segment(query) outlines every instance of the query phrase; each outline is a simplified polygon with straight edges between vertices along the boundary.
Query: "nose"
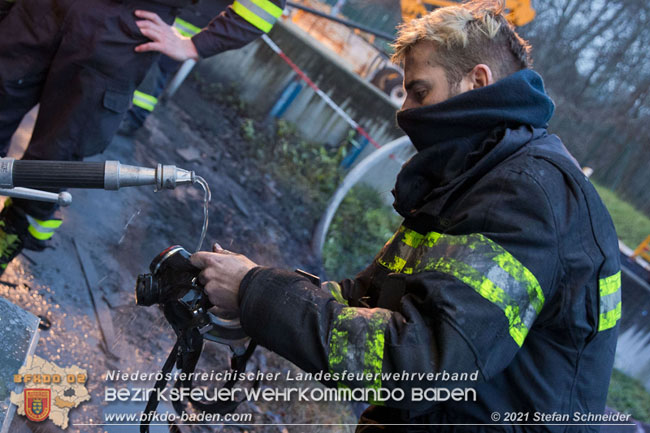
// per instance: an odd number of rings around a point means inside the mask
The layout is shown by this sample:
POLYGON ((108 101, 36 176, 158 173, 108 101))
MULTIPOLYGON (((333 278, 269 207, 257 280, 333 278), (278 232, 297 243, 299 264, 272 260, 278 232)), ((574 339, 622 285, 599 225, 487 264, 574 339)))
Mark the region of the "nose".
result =
POLYGON ((416 106, 412 100, 409 96, 407 96, 402 105, 401 110, 407 110, 405 109, 415 108, 415 106, 416 106))

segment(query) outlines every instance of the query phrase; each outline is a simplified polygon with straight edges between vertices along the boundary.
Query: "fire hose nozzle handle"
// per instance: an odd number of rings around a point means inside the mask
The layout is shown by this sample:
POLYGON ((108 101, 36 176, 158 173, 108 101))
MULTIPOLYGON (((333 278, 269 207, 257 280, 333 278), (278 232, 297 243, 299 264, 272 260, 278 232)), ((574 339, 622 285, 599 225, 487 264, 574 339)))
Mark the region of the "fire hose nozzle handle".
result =
POLYGON ((87 188, 96 188, 100 189, 104 187, 104 162, 56 161, 28 160, 16 160, 9 158, 1 158, 0 163, 0 188, 13 188, 18 187, 42 189, 87 188))

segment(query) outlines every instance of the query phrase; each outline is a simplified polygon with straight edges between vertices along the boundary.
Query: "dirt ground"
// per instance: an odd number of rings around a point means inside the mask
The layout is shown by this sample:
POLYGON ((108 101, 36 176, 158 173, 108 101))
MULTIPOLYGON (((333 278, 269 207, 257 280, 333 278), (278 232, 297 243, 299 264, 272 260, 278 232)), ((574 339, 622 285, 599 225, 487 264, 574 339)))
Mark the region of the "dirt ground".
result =
MULTIPOLYGON (((152 258, 170 245, 179 244, 192 251, 196 248, 202 224, 202 192, 198 187, 182 186, 176 189, 155 192, 149 187, 126 188, 119 191, 72 190, 73 204, 62 210, 64 223, 53 238, 52 247, 42 252, 27 251, 12 262, 0 280, 0 295, 35 314, 48 316, 52 323, 51 329, 41 332, 36 354, 63 367, 75 365, 88 370, 88 388, 93 399, 70 411, 70 432, 106 432, 139 431, 137 426, 82 426, 74 424, 101 424, 106 412, 136 412, 144 408, 145 403, 120 404, 104 402, 105 378, 107 370, 158 372, 174 342, 174 335, 157 307, 139 307, 134 304, 134 287, 137 274, 146 272, 152 258), (80 265, 72 243, 73 239, 89 253, 99 277, 94 294, 108 303, 117 341, 111 352, 119 354, 118 360, 107 355, 80 265)), ((188 91, 186 97, 181 96, 157 109, 133 140, 117 136, 105 153, 88 159, 94 161, 117 160, 124 164, 154 167, 156 163, 172 164, 195 171, 206 179, 212 192, 208 235, 202 249, 217 241, 225 248, 246 254, 259 264, 302 269, 318 274, 323 272, 309 250, 312 223, 319 215, 304 218, 305 209, 298 200, 262 172, 252 172, 237 149, 243 143, 237 114, 225 106, 205 101, 188 91), (199 160, 187 162, 176 151, 192 147, 200 153, 199 160)), ((334 403, 245 403, 236 411, 253 414, 253 420, 246 426, 183 427, 184 431, 253 431, 257 432, 310 431, 353 431, 352 426, 320 427, 294 424, 331 423, 356 423, 351 405, 334 403)), ((272 372, 296 371, 294 366, 262 348, 258 348, 249 368, 272 372)), ((227 348, 208 342, 200 366, 206 370, 225 371, 228 365, 227 348)), ((9 431, 20 433, 34 431, 60 431, 49 421, 37 425, 17 415, 9 431)), ((17 155, 28 140, 32 115, 14 138, 12 154, 17 155)), ((264 383, 260 386, 283 387, 283 382, 264 383)), ((167 427, 157 426, 152 431, 167 431, 167 427)), ((153 386, 151 382, 133 386, 153 386)))

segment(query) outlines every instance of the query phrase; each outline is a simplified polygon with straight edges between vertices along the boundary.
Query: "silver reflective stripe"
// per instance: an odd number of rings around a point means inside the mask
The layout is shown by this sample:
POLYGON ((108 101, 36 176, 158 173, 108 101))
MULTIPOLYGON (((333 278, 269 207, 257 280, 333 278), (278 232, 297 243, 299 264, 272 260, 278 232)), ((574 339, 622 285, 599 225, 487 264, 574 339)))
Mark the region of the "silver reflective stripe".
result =
POLYGON ((432 246, 421 245, 417 248, 413 248, 403 243, 398 246, 399 255, 404 259, 404 268, 408 269, 408 273, 418 273, 428 270, 433 270, 431 264, 442 258, 452 259, 463 263, 471 267, 505 293, 512 304, 517 306, 520 318, 525 327, 530 329, 538 314, 544 301, 534 292, 530 294, 525 281, 519 280, 500 266, 497 258, 502 255, 505 251, 483 236, 476 234, 462 237, 456 237, 449 235, 440 235, 432 246))
POLYGON ((621 310, 622 306, 621 297, 621 273, 620 271, 608 277, 599 279, 600 310, 599 319, 599 331, 604 331, 615 327, 621 317, 621 310))
POLYGON ((538 314, 541 312, 545 299, 539 283, 533 274, 520 262, 506 250, 487 237, 479 233, 464 235, 452 235, 433 232, 422 234, 402 226, 384 248, 377 258, 378 263, 396 273, 412 274, 430 271, 435 271, 449 275, 465 283, 483 297, 502 309, 507 320, 510 334, 515 342, 521 347, 538 314))
POLYGON ((615 292, 605 296, 601 296, 600 301, 600 310, 601 314, 605 314, 615 309, 621 301, 621 291, 619 290, 615 292))
POLYGON ((151 95, 145 93, 138 90, 135 90, 133 98, 133 104, 150 112, 154 110, 158 102, 157 98, 151 95))
POLYGON ((45 227, 40 224, 37 220, 29 215, 25 215, 28 221, 33 227, 37 229, 38 232, 43 233, 54 233, 56 230, 56 228, 45 227))
MULTIPOLYGON (((429 257, 439 258, 443 257, 457 260, 468 265, 493 283, 495 287, 501 288, 511 301, 511 305, 517 305, 521 320, 527 329, 530 329, 538 314, 536 306, 542 307, 538 300, 532 301, 524 283, 515 279, 512 275, 504 270, 493 258, 501 253, 493 249, 491 244, 463 245, 444 244, 444 242, 436 245, 430 249, 429 257)), ((426 266, 430 262, 422 263, 426 266)))

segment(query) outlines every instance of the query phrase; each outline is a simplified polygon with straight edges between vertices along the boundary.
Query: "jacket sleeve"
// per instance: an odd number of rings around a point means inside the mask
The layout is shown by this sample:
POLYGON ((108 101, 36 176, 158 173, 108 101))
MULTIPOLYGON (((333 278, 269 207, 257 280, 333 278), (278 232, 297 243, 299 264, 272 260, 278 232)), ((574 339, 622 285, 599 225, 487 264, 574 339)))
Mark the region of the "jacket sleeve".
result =
POLYGON ((497 184, 491 183, 464 202, 459 228, 464 234, 419 233, 403 226, 374 261, 392 272, 389 277, 401 282, 404 291, 397 310, 350 307, 327 291, 321 290, 296 274, 272 268, 256 268, 247 275, 241 285, 240 300, 242 325, 247 333, 261 344, 285 357, 308 372, 328 371, 342 376, 325 384, 405 390, 405 400, 388 403, 394 407, 404 407, 413 410, 424 409, 432 403, 414 401, 411 397, 412 388, 449 387, 463 386, 462 382, 443 381, 442 373, 478 373, 478 380, 488 380, 506 368, 523 344, 552 289, 559 261, 554 217, 544 190, 524 174, 510 174, 497 184), (426 374, 404 380, 403 372, 426 374), (346 377, 345 372, 364 373, 364 377, 346 377), (467 232, 467 227, 474 227, 475 232, 467 232))
POLYGON ((202 31, 191 38, 201 58, 212 56, 227 50, 241 48, 261 35, 270 31, 274 24, 281 15, 285 4, 285 0, 237 0, 224 11, 213 19, 202 31))

